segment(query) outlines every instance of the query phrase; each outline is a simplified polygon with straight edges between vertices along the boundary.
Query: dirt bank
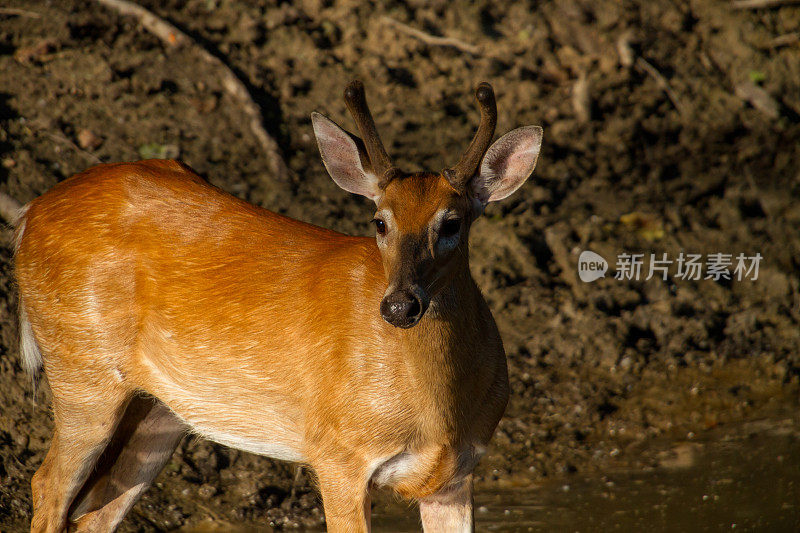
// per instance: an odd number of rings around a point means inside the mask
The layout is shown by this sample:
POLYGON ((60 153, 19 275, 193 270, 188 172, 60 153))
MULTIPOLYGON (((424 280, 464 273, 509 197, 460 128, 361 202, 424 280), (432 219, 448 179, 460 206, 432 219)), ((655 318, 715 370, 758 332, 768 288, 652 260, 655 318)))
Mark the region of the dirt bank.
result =
MULTIPOLYGON (((405 169, 439 169, 457 160, 478 121, 470 90, 480 79, 492 82, 498 95, 500 133, 523 124, 542 124, 546 138, 535 177, 516 195, 491 209, 473 231, 472 267, 502 330, 511 369, 512 399, 489 454, 479 469, 479 483, 490 485, 596 470, 627 460, 650 437, 696 432, 734 421, 797 411, 800 370, 800 86, 800 7, 734 11, 728 2, 567 1, 563 2, 413 2, 381 8, 349 0, 261 3, 232 0, 143 1, 230 65, 247 84, 294 174, 288 182, 275 180, 239 106, 224 92, 217 69, 188 48, 169 49, 130 20, 83 0, 31 1, 20 12, 0 11, 0 188, 25 202, 71 174, 98 162, 176 154, 215 184, 256 204, 347 233, 369 234, 370 204, 337 189, 321 167, 308 117, 316 109, 349 126, 340 92, 350 78, 365 79, 373 112, 388 148, 405 169), (614 280, 616 257, 624 252, 651 254, 716 253, 762 255, 758 280, 614 280), (577 279, 577 253, 590 248, 611 262, 609 276, 589 284, 577 279), (407 34, 383 16, 468 45, 434 46, 407 34)), ((321 507, 307 477, 287 465, 187 438, 160 478, 124 524, 123 531, 170 530, 210 517, 231 522, 268 522, 277 527, 321 524, 321 507)), ((36 407, 18 361, 10 251, 6 237, 0 260, 0 530, 23 530, 30 511, 29 479, 44 457, 53 427, 44 389, 36 407)))

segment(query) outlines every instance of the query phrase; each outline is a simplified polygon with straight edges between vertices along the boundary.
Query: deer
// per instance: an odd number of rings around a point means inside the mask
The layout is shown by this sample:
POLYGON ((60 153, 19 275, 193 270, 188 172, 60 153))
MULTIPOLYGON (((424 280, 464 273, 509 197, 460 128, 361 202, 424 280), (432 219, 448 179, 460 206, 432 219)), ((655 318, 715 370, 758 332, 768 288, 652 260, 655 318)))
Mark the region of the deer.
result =
POLYGON ((493 88, 484 81, 474 91, 481 115, 476 134, 457 164, 440 172, 404 172, 394 165, 379 136, 360 80, 348 83, 343 96, 361 137, 316 112, 310 118, 324 167, 340 189, 373 200, 375 237, 348 236, 257 207, 212 186, 182 162, 163 160, 102 164, 68 178, 20 209, 14 235, 15 274, 18 287, 21 365, 35 378, 42 369, 50 387, 55 428, 47 455, 32 479, 32 532, 113 531, 160 472, 185 434, 192 433, 229 447, 307 466, 313 471, 329 532, 362 532, 370 530, 371 489, 382 488, 418 503, 424 532, 474 531, 473 472, 503 415, 509 396, 507 362, 499 330, 469 268, 469 230, 489 203, 502 200, 523 185, 536 165, 544 131, 538 125, 516 128, 492 143, 498 117, 493 88))

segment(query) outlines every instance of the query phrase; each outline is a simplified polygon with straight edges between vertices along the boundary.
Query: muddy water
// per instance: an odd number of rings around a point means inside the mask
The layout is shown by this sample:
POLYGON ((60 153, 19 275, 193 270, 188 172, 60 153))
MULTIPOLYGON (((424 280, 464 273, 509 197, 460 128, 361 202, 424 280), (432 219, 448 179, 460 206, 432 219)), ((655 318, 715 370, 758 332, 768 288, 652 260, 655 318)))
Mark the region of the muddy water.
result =
MULTIPOLYGON (((658 466, 618 472, 594 477, 570 477, 522 489, 479 492, 476 496, 477 531, 567 531, 571 532, 606 531, 800 531, 800 435, 790 422, 750 425, 733 432, 720 432, 674 444, 660 451, 646 450, 658 466)), ((415 520, 398 519, 396 506, 375 508, 373 523, 377 531, 419 531, 415 520)))
MULTIPOLYGON (((514 532, 519 531, 548 531, 580 532, 603 531, 697 532, 706 531, 800 531, 800 433, 796 422, 789 420, 753 423, 733 429, 728 428, 670 443, 658 443, 636 453, 644 467, 622 469, 596 476, 574 476, 514 489, 480 489, 476 496, 476 527, 478 531, 514 532)), ((418 513, 412 506, 385 499, 376 504, 373 510, 373 530, 379 532, 419 531, 418 513)), ((192 528, 193 533, 234 530, 229 525, 207 523, 201 528, 192 528)), ((238 533, 270 531, 258 528, 237 528, 238 533)))

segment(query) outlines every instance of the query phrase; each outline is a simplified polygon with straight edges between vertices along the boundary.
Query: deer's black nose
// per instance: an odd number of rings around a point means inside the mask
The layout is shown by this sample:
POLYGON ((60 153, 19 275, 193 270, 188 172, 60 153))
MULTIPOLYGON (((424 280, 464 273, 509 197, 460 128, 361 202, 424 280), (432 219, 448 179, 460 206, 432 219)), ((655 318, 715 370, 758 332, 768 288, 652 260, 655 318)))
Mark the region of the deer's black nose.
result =
POLYGON ((383 318, 390 324, 397 327, 406 328, 410 328, 417 324, 424 314, 427 309, 429 302, 428 297, 420 287, 415 286, 409 289, 398 290, 384 297, 380 306, 380 311, 383 318))

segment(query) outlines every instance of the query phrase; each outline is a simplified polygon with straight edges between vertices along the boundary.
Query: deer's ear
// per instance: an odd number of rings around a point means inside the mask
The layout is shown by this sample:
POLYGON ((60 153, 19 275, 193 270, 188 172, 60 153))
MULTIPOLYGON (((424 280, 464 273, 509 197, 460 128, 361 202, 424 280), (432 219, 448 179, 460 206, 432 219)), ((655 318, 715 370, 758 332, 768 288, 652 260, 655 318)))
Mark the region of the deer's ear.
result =
POLYGON ((527 179, 531 174, 536 164, 542 142, 543 132, 542 128, 538 126, 526 126, 511 131, 503 136, 490 146, 483 158, 479 172, 470 182, 470 187, 473 194, 484 206, 490 202, 501 200, 516 191, 527 179))
POLYGON ((368 160, 363 143, 358 137, 350 134, 322 114, 316 112, 311 115, 314 132, 323 162, 328 172, 336 184, 346 191, 364 196, 375 201, 380 197, 382 192, 379 186, 379 181, 367 164, 368 160))

